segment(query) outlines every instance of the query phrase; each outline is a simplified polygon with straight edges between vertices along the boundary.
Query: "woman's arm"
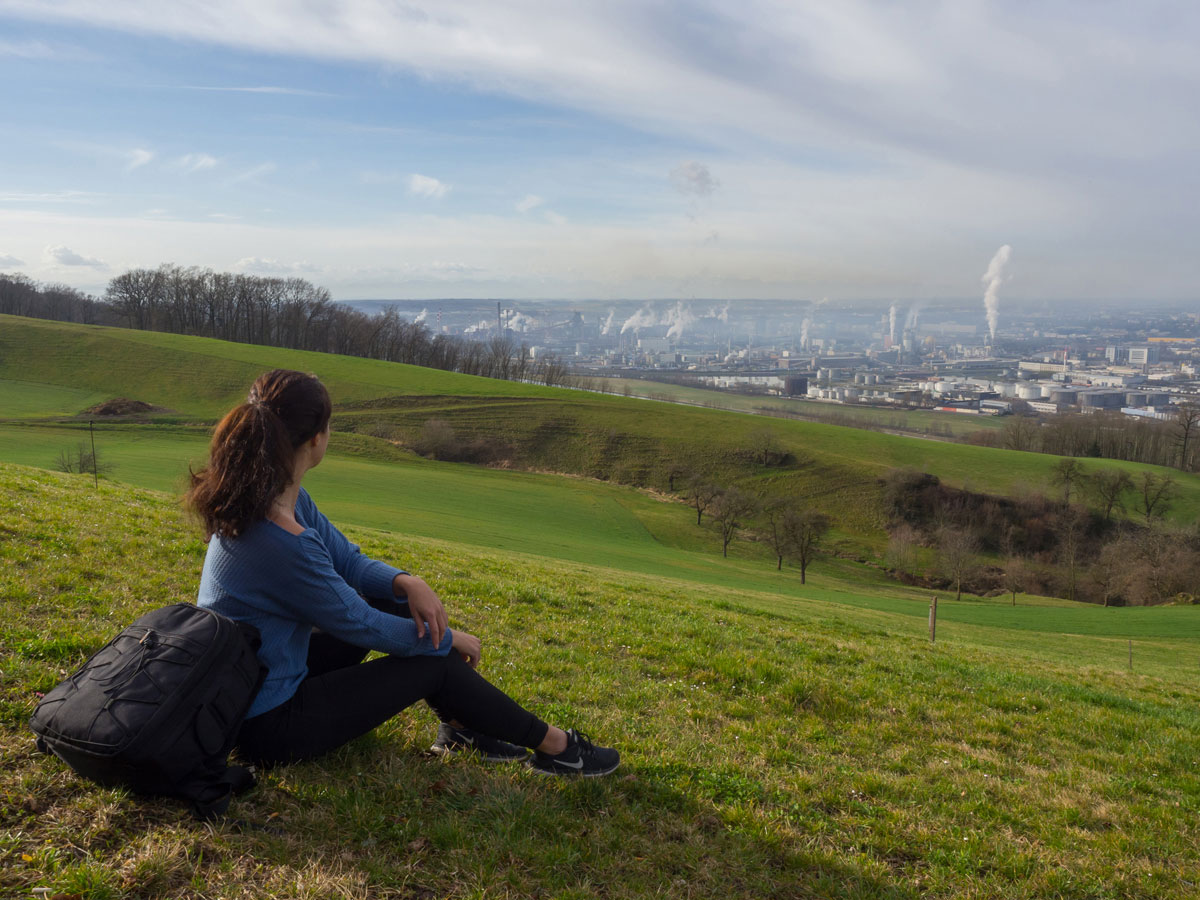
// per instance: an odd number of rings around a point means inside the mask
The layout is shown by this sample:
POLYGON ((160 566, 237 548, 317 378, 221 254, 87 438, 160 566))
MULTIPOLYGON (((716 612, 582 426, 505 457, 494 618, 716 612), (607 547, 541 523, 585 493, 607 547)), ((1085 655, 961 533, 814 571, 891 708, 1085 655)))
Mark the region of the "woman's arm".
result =
POLYGON ((337 573, 325 547, 316 535, 306 533, 299 536, 301 547, 289 572, 286 603, 290 615, 301 621, 305 621, 353 645, 396 655, 443 655, 449 651, 454 641, 454 633, 444 627, 435 643, 431 629, 411 619, 382 612, 371 607, 355 589, 337 573))
POLYGON ((398 595, 395 589, 395 580, 398 575, 408 574, 402 570, 362 554, 359 547, 348 540, 319 510, 306 491, 301 488, 296 507, 297 520, 301 525, 316 531, 325 547, 330 561, 336 573, 356 591, 372 599, 387 599, 398 595))
POLYGON ((397 597, 406 596, 412 616, 416 624, 417 637, 424 637, 427 625, 431 641, 435 645, 440 646, 448 625, 448 619, 445 609, 438 596, 422 578, 406 573, 400 573, 393 578, 393 592, 397 597))

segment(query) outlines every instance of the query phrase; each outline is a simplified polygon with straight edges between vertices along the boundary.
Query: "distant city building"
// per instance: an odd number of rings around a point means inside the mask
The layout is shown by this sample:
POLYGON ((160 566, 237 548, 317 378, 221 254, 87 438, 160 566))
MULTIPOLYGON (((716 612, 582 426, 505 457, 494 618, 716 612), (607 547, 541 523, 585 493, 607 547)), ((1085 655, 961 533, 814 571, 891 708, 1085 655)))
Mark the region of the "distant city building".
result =
POLYGON ((1142 347, 1130 347, 1128 353, 1128 360, 1131 365, 1136 366, 1141 366, 1157 364, 1160 359, 1160 348, 1157 346, 1144 346, 1142 347))

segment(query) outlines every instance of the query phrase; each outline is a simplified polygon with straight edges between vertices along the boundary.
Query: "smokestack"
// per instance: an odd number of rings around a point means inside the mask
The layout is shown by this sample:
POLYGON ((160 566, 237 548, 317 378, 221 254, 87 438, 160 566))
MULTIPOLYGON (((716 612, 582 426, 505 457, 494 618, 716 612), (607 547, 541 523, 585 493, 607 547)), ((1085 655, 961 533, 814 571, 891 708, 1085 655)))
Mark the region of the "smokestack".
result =
POLYGON ((994 256, 981 280, 987 284, 984 297, 985 311, 989 329, 990 343, 994 344, 998 321, 998 291, 1000 284, 1005 280, 1005 269, 1011 256, 1012 250, 1011 246, 1006 244, 1001 247, 994 256))

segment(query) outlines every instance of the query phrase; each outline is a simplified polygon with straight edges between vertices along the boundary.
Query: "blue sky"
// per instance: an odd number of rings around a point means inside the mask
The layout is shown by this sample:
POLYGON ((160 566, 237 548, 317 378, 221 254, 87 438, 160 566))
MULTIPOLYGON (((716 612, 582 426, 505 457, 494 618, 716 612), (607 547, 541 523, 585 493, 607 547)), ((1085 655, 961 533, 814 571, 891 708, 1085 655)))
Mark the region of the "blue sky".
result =
POLYGON ((1197 177, 1200 13, 1192 3, 982 2, 759 0, 720 3, 611 0, 605 3, 343 0, 232 2, 228 0, 0 0, 0 114, 8 140, 0 142, 0 269, 98 291, 120 270, 168 263, 310 278, 341 298, 402 297, 903 299, 982 296, 982 277, 999 246, 1012 245, 1002 297, 1195 300, 1200 279, 1197 177))

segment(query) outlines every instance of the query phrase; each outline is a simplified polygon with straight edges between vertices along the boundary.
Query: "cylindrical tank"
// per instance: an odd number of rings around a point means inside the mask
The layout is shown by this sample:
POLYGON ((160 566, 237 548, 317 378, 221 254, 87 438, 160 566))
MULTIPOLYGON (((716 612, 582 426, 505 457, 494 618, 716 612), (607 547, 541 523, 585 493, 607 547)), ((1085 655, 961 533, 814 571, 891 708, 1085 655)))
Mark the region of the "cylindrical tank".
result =
POLYGON ((1051 402, 1064 405, 1073 405, 1077 404, 1079 393, 1077 389, 1057 389, 1052 391, 1049 398, 1051 402))
POLYGON ((1042 398, 1041 386, 1030 383, 1024 383, 1017 386, 1017 395, 1020 399, 1027 400, 1037 400, 1042 398))
POLYGON ((1054 391, 1057 387, 1056 385, 1049 384, 1039 385, 1040 389, 1040 395, 1042 398, 1049 399, 1054 391))
POLYGON ((1142 407, 1147 405, 1147 395, 1145 392, 1132 391, 1126 392, 1125 399, 1126 405, 1132 407, 1142 407))
POLYGON ((945 393, 954 389, 954 383, 947 381, 939 381, 934 384, 933 389, 939 393, 945 393))
POLYGON ((1168 393, 1157 393, 1147 392, 1146 399, 1146 405, 1153 407, 1160 407, 1169 405, 1170 399, 1168 393))

